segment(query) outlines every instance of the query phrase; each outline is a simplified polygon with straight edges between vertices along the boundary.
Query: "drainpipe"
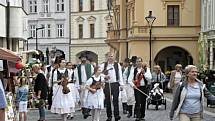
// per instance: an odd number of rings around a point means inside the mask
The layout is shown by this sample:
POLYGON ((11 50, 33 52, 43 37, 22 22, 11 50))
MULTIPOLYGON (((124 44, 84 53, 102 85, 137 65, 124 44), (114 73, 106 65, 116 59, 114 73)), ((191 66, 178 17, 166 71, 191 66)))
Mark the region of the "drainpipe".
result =
POLYGON ((126 57, 127 59, 129 55, 128 54, 128 17, 127 19, 128 15, 128 12, 127 14, 128 10, 127 6, 128 0, 126 0, 126 6, 125 4, 126 10, 126 57))
POLYGON ((7 1, 6 12, 6 37, 7 45, 7 49, 10 49, 10 3, 11 2, 7 1))

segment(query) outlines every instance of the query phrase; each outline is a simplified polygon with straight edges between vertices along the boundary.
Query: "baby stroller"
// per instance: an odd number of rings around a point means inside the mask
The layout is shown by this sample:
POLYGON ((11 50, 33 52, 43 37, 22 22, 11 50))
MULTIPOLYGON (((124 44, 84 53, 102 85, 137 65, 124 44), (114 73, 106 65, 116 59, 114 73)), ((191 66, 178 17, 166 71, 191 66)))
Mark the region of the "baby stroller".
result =
POLYGON ((154 82, 156 83, 152 84, 153 87, 152 88, 149 92, 149 99, 147 101, 147 109, 149 109, 149 106, 150 104, 155 105, 155 109, 158 110, 158 106, 163 104, 165 107, 165 111, 166 109, 166 98, 165 98, 163 93, 163 89, 159 88, 163 86, 159 86, 162 84, 158 82, 154 82))

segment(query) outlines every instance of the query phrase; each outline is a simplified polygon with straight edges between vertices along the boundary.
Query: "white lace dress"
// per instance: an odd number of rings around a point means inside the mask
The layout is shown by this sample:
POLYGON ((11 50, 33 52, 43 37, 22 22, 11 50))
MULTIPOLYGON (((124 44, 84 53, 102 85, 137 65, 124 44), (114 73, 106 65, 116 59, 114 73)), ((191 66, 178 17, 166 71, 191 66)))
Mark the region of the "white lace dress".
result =
MULTIPOLYGON (((53 100, 51 108, 51 112, 54 113, 63 114, 75 112, 75 101, 72 95, 72 90, 71 86, 69 86, 67 85, 70 90, 71 91, 67 94, 63 94, 62 89, 64 88, 60 85, 56 84, 54 84, 53 89, 53 100)), ((65 71, 65 69, 61 70, 59 70, 60 73, 64 73, 65 71)))
MULTIPOLYGON (((104 95, 102 87, 101 89, 97 90, 95 94, 94 92, 94 94, 89 91, 87 93, 86 104, 86 108, 93 109, 104 109, 104 95)), ((99 81, 101 78, 102 83, 104 80, 104 78, 100 76, 99 77, 95 77, 93 74, 93 78, 89 78, 86 83, 87 86, 89 86, 93 83, 93 79, 94 77, 95 81, 99 81)))

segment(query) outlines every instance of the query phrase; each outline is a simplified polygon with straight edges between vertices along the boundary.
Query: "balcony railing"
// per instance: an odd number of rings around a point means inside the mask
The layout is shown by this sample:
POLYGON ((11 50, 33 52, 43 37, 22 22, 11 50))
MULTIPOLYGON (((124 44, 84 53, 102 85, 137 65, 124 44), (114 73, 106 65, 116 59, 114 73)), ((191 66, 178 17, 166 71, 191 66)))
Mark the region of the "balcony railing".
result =
POLYGON ((119 31, 117 30, 108 30, 107 33, 107 40, 118 40, 120 36, 119 35, 119 31))

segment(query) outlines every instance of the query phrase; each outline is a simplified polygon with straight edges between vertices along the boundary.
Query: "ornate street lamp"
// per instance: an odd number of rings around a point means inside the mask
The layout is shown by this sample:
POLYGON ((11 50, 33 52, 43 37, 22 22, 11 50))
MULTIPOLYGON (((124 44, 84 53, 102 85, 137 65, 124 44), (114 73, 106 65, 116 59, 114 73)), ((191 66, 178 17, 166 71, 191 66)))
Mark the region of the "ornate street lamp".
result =
POLYGON ((152 16, 152 11, 149 11, 149 15, 146 17, 145 18, 149 26, 150 34, 149 32, 150 36, 149 44, 150 50, 150 55, 149 64, 151 69, 151 50, 152 46, 151 48, 152 44, 151 40, 152 41, 151 39, 152 31, 152 26, 156 18, 157 17, 152 16))
POLYGON ((36 50, 38 50, 38 40, 37 35, 37 31, 41 29, 44 29, 44 27, 39 27, 41 28, 36 28, 36 50))

